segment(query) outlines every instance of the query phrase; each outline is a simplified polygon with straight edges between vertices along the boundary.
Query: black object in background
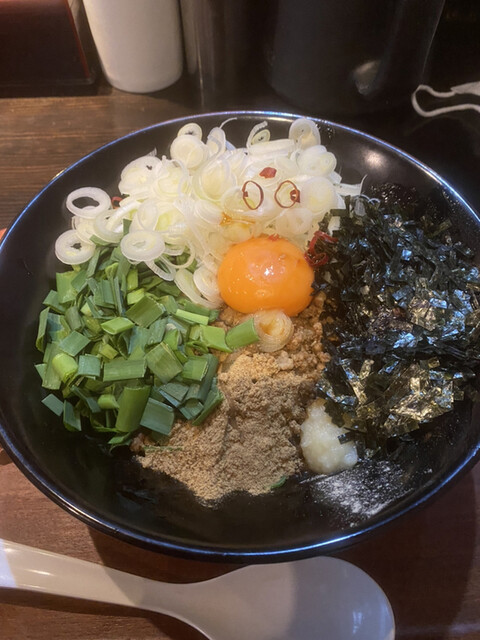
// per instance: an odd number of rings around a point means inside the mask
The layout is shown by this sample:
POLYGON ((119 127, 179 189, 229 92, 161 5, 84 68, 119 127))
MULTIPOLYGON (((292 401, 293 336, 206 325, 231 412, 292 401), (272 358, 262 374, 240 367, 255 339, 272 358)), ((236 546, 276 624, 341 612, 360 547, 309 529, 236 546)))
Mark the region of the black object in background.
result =
POLYGON ((49 88, 53 94, 61 88, 86 87, 92 85, 96 77, 96 58, 80 0, 1 0, 0 5, 0 93, 4 96, 20 95, 28 90, 29 95, 42 94, 49 88))
POLYGON ((350 0, 346 3, 330 0, 315 2, 308 0, 271 0, 266 27, 264 62, 268 82, 275 91, 294 105, 314 114, 358 114, 393 106, 405 100, 423 79, 428 57, 445 0, 383 0, 350 0))

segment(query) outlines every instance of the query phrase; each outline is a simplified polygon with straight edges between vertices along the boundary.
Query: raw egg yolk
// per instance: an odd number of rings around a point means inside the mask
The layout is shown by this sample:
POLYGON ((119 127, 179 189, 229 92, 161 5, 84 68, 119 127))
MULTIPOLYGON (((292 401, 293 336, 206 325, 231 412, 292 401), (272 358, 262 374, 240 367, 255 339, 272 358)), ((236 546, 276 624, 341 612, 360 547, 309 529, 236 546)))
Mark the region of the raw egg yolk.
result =
POLYGON ((295 316, 308 306, 311 300, 314 272, 305 259, 302 251, 290 242, 277 236, 261 236, 233 245, 224 256, 218 271, 218 283, 221 297, 228 306, 242 313, 253 313, 260 310, 279 309, 290 316, 295 316))

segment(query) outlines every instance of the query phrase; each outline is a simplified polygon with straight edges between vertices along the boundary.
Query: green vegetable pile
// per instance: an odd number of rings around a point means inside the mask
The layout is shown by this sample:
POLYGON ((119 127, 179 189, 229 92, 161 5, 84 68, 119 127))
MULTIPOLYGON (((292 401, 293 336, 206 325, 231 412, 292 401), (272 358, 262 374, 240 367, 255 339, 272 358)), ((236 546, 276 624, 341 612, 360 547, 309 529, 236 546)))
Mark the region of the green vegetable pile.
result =
POLYGON ((183 296, 175 284, 158 278, 145 264, 133 265, 122 255, 119 247, 98 246, 89 262, 56 275, 56 288, 50 291, 43 302, 44 308, 40 314, 36 346, 43 354, 43 363, 36 365, 44 388, 51 392, 41 401, 63 419, 64 426, 71 431, 93 430, 112 447, 129 444, 140 429, 149 434, 154 441, 161 441, 169 434, 177 417, 199 426, 224 398, 217 386, 218 359, 214 351, 228 352, 258 340, 251 319, 227 331, 211 324, 217 319, 218 312, 193 303, 183 296))
POLYGON ((318 394, 326 399, 326 407, 336 422, 350 429, 347 438, 354 438, 369 451, 380 451, 391 437, 402 437, 453 408, 455 402, 474 390, 475 369, 480 362, 480 273, 473 263, 471 250, 453 238, 450 221, 444 214, 448 207, 440 194, 425 199, 391 185, 374 198, 359 196, 350 200, 345 211, 332 213, 345 217, 333 240, 320 232, 315 250, 317 255, 324 254, 323 265, 316 270, 316 288, 326 290, 327 300, 324 316, 332 318, 334 322, 325 322, 325 348, 331 357, 317 385, 318 394))

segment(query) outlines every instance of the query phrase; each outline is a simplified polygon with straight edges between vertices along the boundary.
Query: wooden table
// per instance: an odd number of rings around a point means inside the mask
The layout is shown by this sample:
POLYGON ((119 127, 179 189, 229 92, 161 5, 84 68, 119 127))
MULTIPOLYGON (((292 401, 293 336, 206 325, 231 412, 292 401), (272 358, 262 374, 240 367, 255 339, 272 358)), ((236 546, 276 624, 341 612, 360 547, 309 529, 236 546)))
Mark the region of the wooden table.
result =
MULTIPOLYGON (((397 637, 415 640, 472 640, 480 638, 480 536, 480 467, 478 465, 435 501, 386 528, 372 538, 339 555, 364 569, 382 586, 392 603, 398 626, 397 637)), ((63 168, 93 149, 124 134, 159 121, 199 111, 199 107, 188 88, 180 85, 154 95, 138 96, 107 89, 89 97, 0 98, 0 227, 9 224, 41 187, 63 168)), ((62 510, 31 485, 4 452, 0 452, 0 537, 166 581, 194 581, 220 574, 228 568, 224 565, 187 561, 145 551, 98 533, 62 510)), ((204 637, 182 623, 163 616, 94 603, 0 590, 0 636, 3 640, 124 639, 191 640, 204 637)), ((408 108, 399 114, 364 119, 360 124, 364 129, 418 152, 420 158, 452 178, 456 176, 467 197, 475 204, 476 186, 480 175, 477 151, 480 138, 477 115, 425 125, 408 108), (422 127, 436 127, 455 136, 458 127, 471 149, 470 157, 443 146, 443 153, 425 142, 425 131, 422 127)), ((236 104, 240 107, 285 109, 280 99, 261 93, 254 98, 236 104)))

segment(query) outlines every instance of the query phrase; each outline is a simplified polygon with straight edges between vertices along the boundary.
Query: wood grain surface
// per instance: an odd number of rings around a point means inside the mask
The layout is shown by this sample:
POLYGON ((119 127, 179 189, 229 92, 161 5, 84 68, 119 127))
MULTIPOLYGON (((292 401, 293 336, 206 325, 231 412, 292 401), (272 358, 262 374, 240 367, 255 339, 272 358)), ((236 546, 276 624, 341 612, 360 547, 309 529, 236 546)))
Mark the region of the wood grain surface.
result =
MULTIPOLYGON (((480 539, 477 532, 480 526, 480 469, 478 465, 431 503, 393 523, 370 539, 339 555, 367 571, 382 587, 391 601, 397 622, 397 638, 416 640, 480 640, 480 539)), ((39 190, 57 173, 90 151, 126 133, 160 121, 194 112, 197 108, 190 95, 174 90, 151 96, 130 95, 111 90, 100 95, 81 97, 0 99, 0 227, 7 226, 39 190)), ((0 537, 92 561, 155 579, 177 582, 201 580, 231 570, 231 566, 189 561, 142 550, 106 536, 88 527, 50 501, 25 478, 4 452, 0 452, 0 537)), ((0 589, 0 639, 5 640, 90 640, 111 639, 194 640, 204 637, 182 623, 164 616, 101 604, 0 589)), ((256 101, 244 106, 262 106, 262 101, 256 101)), ((276 108, 279 104, 270 102, 264 107, 276 108)))

